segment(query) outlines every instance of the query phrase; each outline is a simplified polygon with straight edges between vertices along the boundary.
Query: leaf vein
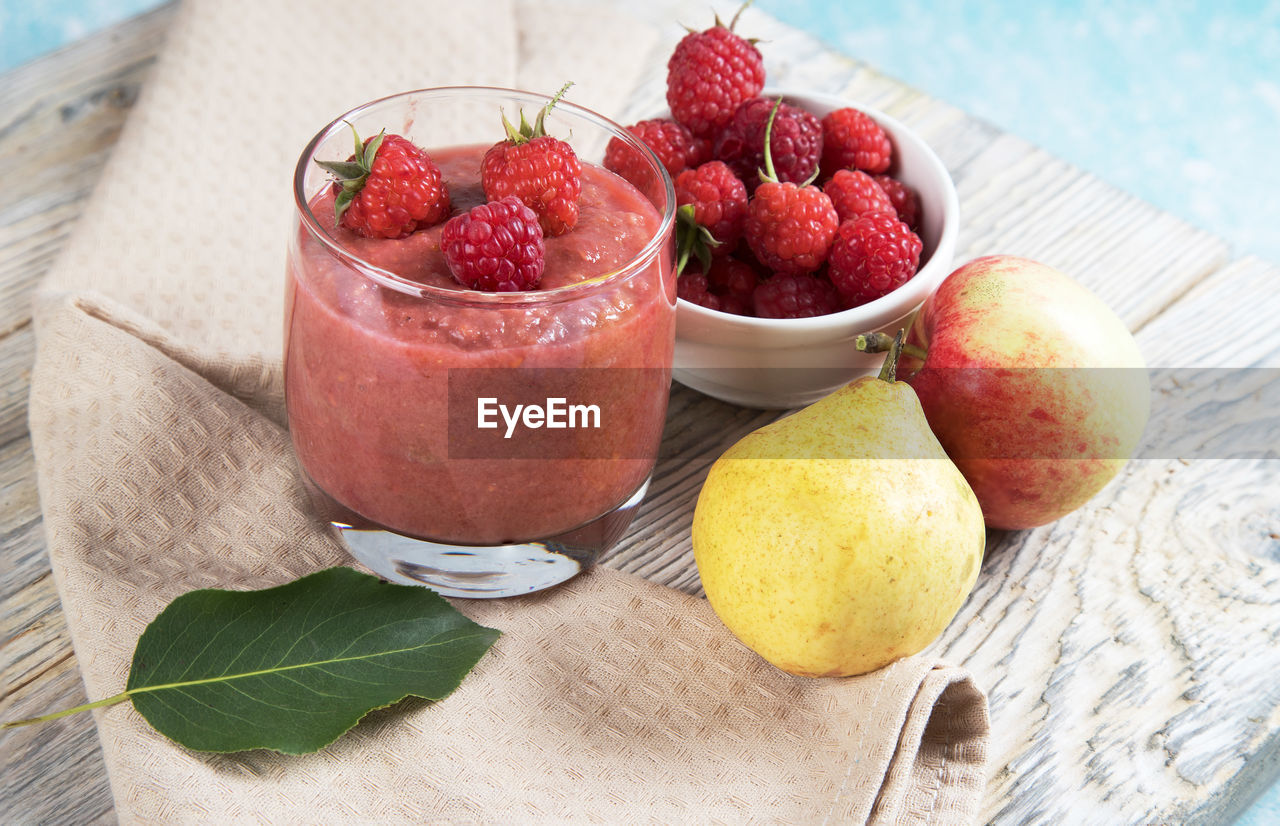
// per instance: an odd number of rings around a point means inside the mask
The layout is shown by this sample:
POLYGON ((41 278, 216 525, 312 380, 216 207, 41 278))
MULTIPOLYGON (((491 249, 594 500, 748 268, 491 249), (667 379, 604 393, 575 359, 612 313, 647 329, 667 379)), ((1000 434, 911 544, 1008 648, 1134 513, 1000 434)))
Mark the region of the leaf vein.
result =
POLYGON ((297 646, 301 642, 329 623, 362 611, 373 610, 380 606, 372 604, 367 604, 334 614, 322 620, 314 626, 304 631, 299 636, 281 656, 273 667, 280 667, 297 646))
POLYGON ((280 623, 281 620, 286 618, 288 612, 284 611, 278 611, 274 619, 263 628, 254 639, 244 644, 239 653, 228 662, 221 675, 226 675, 240 658, 251 652, 255 644, 280 623))
POLYGON ((175 692, 187 698, 193 703, 207 709, 212 713, 216 715, 220 715, 241 721, 252 726, 256 726, 260 725, 260 721, 256 721, 233 713, 224 708, 213 705, 199 698, 199 697, 183 688, 176 688, 175 692))
POLYGON ((324 692, 285 673, 280 673, 275 675, 295 684, 301 688, 322 697, 327 697, 342 700, 353 700, 360 699, 343 694, 336 694, 324 692))
POLYGON ((194 727, 211 731, 220 731, 220 729, 212 725, 203 723, 184 714, 180 706, 175 706, 163 694, 155 694, 154 699, 174 714, 194 727))
POLYGON ((199 614, 192 614, 188 619, 188 621, 181 631, 171 637, 169 644, 161 654, 157 661, 152 665, 151 669, 152 673, 159 673, 162 664, 167 660, 169 654, 177 644, 178 640, 185 636, 199 618, 199 614))
POLYGON ((437 635, 420 644, 409 647, 342 658, 336 658, 276 667, 249 672, 162 684, 133 687, 126 694, 149 693, 209 684, 311 668, 322 670, 324 666, 348 662, 360 662, 373 660, 377 658, 421 651, 453 643, 461 643, 476 639, 483 639, 486 635, 481 632, 453 637, 437 642, 441 635, 437 635))
POLYGON ((250 700, 254 702, 272 709, 309 714, 326 714, 330 712, 323 709, 303 708, 284 705, 268 701, 246 691, 228 682, 226 686, 250 700))
POLYGON ((177 676, 180 682, 191 670, 191 669, 199 659, 215 642, 219 636, 229 628, 233 627, 236 623, 252 610, 252 605, 230 620, 223 624, 221 628, 209 638, 199 652, 189 660, 187 666, 182 673, 177 676))

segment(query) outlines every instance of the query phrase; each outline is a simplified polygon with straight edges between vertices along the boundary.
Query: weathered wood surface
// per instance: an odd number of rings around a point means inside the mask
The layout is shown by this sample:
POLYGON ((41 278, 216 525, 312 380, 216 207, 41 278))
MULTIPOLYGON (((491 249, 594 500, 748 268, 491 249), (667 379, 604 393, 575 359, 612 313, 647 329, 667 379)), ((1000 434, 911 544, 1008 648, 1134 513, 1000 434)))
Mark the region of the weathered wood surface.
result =
MULTIPOLYGON (((1271 678, 1280 664, 1274 629, 1280 626, 1280 463, 1263 459, 1138 460, 1086 509, 1041 530, 994 534, 976 592, 934 651, 970 666, 991 696, 993 769, 983 814, 990 822, 1222 822, 1275 776, 1280 758, 1280 691, 1271 678)), ((771 82, 776 86, 840 91, 909 123, 932 143, 956 178, 964 216, 958 260, 997 251, 1033 256, 1074 274, 1109 301, 1135 330, 1151 363, 1169 366, 1280 365, 1280 270, 1258 261, 1231 262, 1227 245, 988 125, 755 15, 747 18, 769 42, 771 82), (1191 328, 1238 332, 1231 352, 1183 350, 1178 338, 1191 328)), ((24 716, 85 701, 45 554, 24 410, 33 345, 28 304, 32 290, 66 237, 161 41, 172 10, 168 7, 5 76, 0 83, 0 176, 20 193, 0 207, 0 636, 0 719, 24 716)), ((733 407, 676 387, 654 486, 629 537, 605 563, 687 591, 699 590, 687 534, 695 496, 708 467, 724 446, 778 414, 733 407)), ((88 822, 113 820, 111 799, 91 719, 84 715, 0 735, 0 822, 88 822)), ((626 115, 637 118, 663 105, 657 79, 636 95, 626 115)), ((1206 406, 1226 402, 1217 390, 1194 390, 1206 406)), ((1237 417, 1258 419, 1266 409, 1254 404, 1237 417)), ((668 7, 653 3, 655 19, 672 19, 668 7)))
MULTIPOLYGON (((0 207, 0 720, 27 717, 87 701, 46 555, 26 415, 26 399, 35 347, 30 312, 31 294, 66 239, 111 150, 164 37, 174 7, 167 6, 0 77, 0 178, 9 182, 7 195, 0 207)), ((77 714, 45 725, 0 733, 0 823, 111 823, 116 819, 93 719, 77 714)))

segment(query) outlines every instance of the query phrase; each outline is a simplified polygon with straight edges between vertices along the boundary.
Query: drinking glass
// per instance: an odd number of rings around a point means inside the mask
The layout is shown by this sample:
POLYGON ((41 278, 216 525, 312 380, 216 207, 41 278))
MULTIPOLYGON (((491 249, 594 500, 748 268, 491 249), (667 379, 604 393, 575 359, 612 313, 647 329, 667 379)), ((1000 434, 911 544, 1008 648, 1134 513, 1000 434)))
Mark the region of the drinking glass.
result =
POLYGON ((296 207, 287 263, 284 362, 289 427, 303 480, 321 517, 332 523, 356 559, 386 579, 429 586, 451 597, 501 597, 536 591, 562 582, 595 562, 625 531, 649 483, 665 418, 675 329, 674 190, 670 177, 652 152, 626 130, 590 110, 559 100, 545 118, 547 132, 572 144, 585 168, 578 226, 547 242, 546 270, 539 289, 509 293, 473 292, 450 280, 439 246, 440 225, 397 240, 359 238, 333 222, 332 179, 315 160, 345 160, 353 151, 352 127, 364 138, 381 131, 402 135, 430 153, 446 175, 455 214, 484 200, 478 169, 483 151, 505 136, 501 118, 534 120, 548 96, 486 86, 416 90, 368 103, 338 117, 316 135, 299 157, 294 184, 296 207), (630 149, 635 186, 602 168, 602 157, 611 139, 630 149))

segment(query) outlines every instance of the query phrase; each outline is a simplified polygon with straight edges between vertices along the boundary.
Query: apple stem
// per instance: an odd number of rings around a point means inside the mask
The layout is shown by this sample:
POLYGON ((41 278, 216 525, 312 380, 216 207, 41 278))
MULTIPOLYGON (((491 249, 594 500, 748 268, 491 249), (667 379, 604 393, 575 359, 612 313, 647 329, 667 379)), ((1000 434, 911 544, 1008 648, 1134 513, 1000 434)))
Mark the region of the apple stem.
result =
MULTIPOLYGON (((896 338, 882 332, 876 332, 867 334, 861 334, 856 337, 855 342, 856 349, 862 352, 873 353, 889 352, 896 338)), ((927 351, 916 345, 903 342, 900 348, 901 353, 923 361, 927 355, 927 351)))
POLYGON ((899 358, 902 351, 905 334, 905 329, 900 329, 896 335, 891 341, 886 358, 877 378, 892 384, 896 378, 896 371, 899 358))

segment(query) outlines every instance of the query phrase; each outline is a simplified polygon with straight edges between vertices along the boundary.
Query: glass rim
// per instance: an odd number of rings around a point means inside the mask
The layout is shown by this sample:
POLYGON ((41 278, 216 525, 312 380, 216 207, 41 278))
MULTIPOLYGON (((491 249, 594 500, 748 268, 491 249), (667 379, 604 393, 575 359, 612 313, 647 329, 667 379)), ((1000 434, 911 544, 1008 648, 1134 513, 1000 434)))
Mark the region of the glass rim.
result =
POLYGON ((601 127, 613 138, 619 138, 641 154, 658 173, 666 198, 666 206, 661 209, 658 229, 637 254, 619 267, 576 283, 550 289, 509 292, 491 292, 440 287, 410 280, 375 265, 347 249, 323 228, 311 210, 308 196, 304 190, 306 178, 319 145, 352 120, 371 109, 399 99, 467 93, 524 98, 532 102, 546 103, 552 96, 513 88, 474 85, 428 87, 396 93, 372 100, 351 109, 335 118, 320 130, 305 146, 295 168, 293 192, 295 208, 306 231, 347 267, 381 285, 407 295, 459 303, 510 305, 545 303, 574 298, 639 270, 644 262, 657 257, 674 224, 676 211, 674 182, 662 162, 650 147, 618 123, 586 107, 562 99, 556 103, 555 111, 567 111, 601 127))

